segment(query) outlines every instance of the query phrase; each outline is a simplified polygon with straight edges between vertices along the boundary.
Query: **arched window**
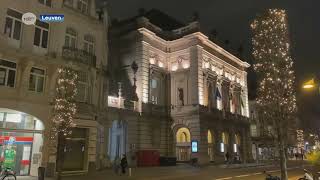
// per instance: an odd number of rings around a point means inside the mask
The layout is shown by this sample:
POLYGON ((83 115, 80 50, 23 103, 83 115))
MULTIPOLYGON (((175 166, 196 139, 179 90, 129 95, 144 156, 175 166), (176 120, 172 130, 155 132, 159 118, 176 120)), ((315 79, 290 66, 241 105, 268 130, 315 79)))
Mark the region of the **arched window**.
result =
POLYGON ((187 140, 187 136, 185 132, 182 132, 180 136, 180 142, 186 142, 187 140))
POLYGON ((212 144, 213 142, 213 137, 210 130, 208 130, 208 136, 207 134, 208 144, 212 144))
POLYGON ((176 136, 177 142, 178 143, 180 143, 191 142, 190 131, 186 128, 180 128, 177 132, 176 136))
POLYGON ((65 46, 68 47, 72 48, 76 48, 77 37, 77 33, 73 28, 69 28, 69 26, 66 30, 65 41, 65 46))
POLYGON ((222 135, 222 140, 223 144, 228 144, 229 139, 228 134, 229 133, 223 132, 222 135))
POLYGON ((239 134, 235 134, 235 144, 240 145, 241 141, 241 138, 239 134))

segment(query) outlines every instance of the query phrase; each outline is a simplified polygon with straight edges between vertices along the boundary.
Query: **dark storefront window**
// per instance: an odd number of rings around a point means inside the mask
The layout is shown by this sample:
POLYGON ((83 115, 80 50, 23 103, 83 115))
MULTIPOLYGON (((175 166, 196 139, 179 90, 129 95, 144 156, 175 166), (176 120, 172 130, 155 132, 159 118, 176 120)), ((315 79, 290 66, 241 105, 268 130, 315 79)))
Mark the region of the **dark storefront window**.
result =
POLYGON ((64 148, 64 160, 63 165, 62 167, 63 171, 71 171, 84 170, 85 168, 84 164, 85 165, 87 150, 86 140, 87 134, 87 129, 83 128, 73 128, 71 137, 66 139, 66 145, 64 148))

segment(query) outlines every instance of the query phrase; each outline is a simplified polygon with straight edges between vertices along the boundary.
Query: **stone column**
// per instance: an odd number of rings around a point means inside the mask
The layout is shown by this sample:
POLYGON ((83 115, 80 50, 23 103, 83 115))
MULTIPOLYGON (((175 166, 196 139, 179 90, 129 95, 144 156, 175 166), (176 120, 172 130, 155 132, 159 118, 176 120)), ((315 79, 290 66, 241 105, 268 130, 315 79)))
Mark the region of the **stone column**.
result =
POLYGON ((215 147, 214 145, 215 153, 214 155, 215 163, 224 163, 225 159, 225 152, 221 152, 220 148, 222 141, 222 132, 221 130, 217 130, 213 133, 215 133, 215 147))
POLYGON ((198 142, 198 152, 196 153, 191 153, 191 158, 197 158, 200 165, 204 165, 209 164, 210 159, 208 155, 208 147, 207 136, 204 136, 207 134, 207 130, 208 130, 206 126, 199 123, 200 121, 199 117, 198 115, 194 115, 192 118, 193 123, 192 121, 189 126, 191 135, 191 140, 194 140, 198 142))
POLYGON ((226 79, 225 78, 222 82, 222 100, 223 108, 226 112, 230 112, 230 95, 229 97, 230 89, 230 81, 229 81, 226 79))
POLYGON ((190 65, 191 81, 191 87, 193 87, 191 95, 191 104, 199 104, 203 105, 203 91, 204 85, 203 81, 202 62, 202 47, 198 45, 194 46, 193 46, 190 51, 190 59, 191 67, 190 65))

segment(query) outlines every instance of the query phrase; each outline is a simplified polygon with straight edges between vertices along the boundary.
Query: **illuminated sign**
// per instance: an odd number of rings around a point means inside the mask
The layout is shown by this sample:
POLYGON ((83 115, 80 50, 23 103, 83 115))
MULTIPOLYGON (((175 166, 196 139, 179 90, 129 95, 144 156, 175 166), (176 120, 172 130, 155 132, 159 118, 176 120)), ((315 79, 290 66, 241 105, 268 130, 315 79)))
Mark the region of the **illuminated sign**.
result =
POLYGON ((221 143, 220 146, 220 151, 223 152, 224 152, 224 143, 221 143))
POLYGON ((198 151, 198 142, 196 141, 192 141, 191 144, 192 153, 197 153, 198 151))
POLYGON ((40 21, 47 22, 63 22, 64 20, 64 15, 60 14, 43 14, 45 15, 40 15, 40 21))

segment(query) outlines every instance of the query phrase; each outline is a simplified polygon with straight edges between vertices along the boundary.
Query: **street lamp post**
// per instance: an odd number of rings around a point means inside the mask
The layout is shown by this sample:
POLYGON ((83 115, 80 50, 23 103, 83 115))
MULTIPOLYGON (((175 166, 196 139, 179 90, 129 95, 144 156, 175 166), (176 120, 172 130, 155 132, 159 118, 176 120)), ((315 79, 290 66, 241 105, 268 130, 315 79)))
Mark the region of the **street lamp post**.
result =
POLYGON ((132 71, 133 69, 134 76, 133 81, 134 79, 133 91, 134 89, 134 95, 133 99, 134 101, 138 101, 139 100, 137 95, 136 90, 137 86, 136 88, 136 84, 137 78, 136 80, 136 75, 138 68, 138 66, 134 60, 131 65, 132 71))

